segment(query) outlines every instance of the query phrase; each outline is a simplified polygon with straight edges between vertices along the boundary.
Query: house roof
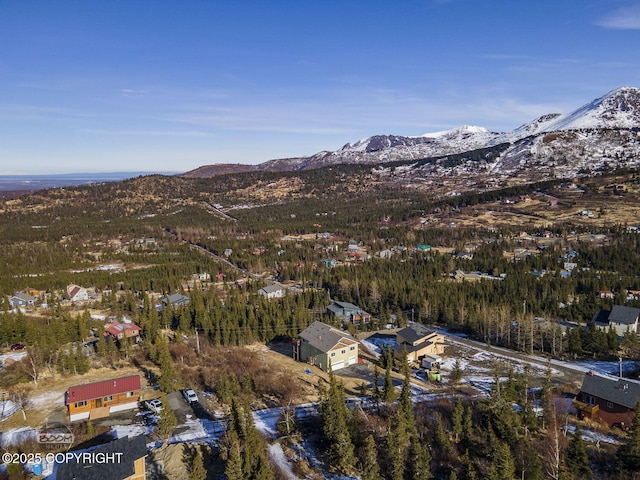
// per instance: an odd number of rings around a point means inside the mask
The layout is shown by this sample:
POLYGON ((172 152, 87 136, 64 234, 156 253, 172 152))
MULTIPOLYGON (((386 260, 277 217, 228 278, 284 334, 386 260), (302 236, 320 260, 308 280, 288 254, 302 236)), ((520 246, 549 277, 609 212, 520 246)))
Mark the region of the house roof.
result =
POLYGON ((581 390, 582 392, 631 409, 635 408, 636 404, 640 398, 640 382, 608 376, 599 375, 589 371, 585 376, 581 390))
POLYGON ((308 327, 300 333, 299 337, 307 342, 315 348, 326 353, 338 347, 342 347, 354 345, 358 343, 349 333, 345 332, 319 321, 315 321, 308 327))
POLYGON ((26 293, 22 292, 19 292, 14 295, 10 298, 17 298, 28 303, 37 301, 36 300, 36 298, 26 293))
POLYGON ((123 333, 127 336, 132 336, 137 335, 141 328, 133 323, 122 323, 115 321, 109 325, 106 329, 106 333, 110 334, 117 337, 119 334, 123 333))
POLYGON ((635 323, 640 315, 640 309, 638 308, 629 307, 618 305, 614 305, 610 315, 609 316, 609 322, 612 323, 631 325, 635 323))
POLYGON ((65 406, 77 402, 83 401, 139 390, 141 389, 140 375, 133 375, 131 376, 118 378, 110 380, 83 385, 72 386, 67 390, 65 398, 65 406))
POLYGON ((436 343, 432 341, 423 341, 416 345, 410 344, 396 344, 396 351, 400 352, 404 351, 408 354, 415 353, 413 352, 418 352, 436 343))
POLYGON ((167 302, 173 305, 179 305, 177 306, 183 305, 189 303, 190 299, 186 296, 179 293, 176 293, 166 297, 167 302))
POLYGON ((353 309, 360 310, 360 307, 348 302, 344 302, 334 301, 332 305, 338 306, 339 308, 344 309, 353 309))
POLYGON ((67 290, 69 297, 73 298, 75 296, 80 292, 84 290, 84 288, 77 285, 68 285, 67 290))
POLYGON ((55 478, 62 479, 105 480, 121 480, 132 476, 135 472, 134 462, 139 459, 147 455, 146 441, 143 435, 134 437, 124 437, 113 441, 99 447, 91 451, 92 454, 99 453, 110 454, 119 454, 114 457, 104 457, 107 458, 113 458, 117 461, 109 462, 93 463, 83 462, 74 462, 62 463, 57 469, 55 478))
POLYGON ((341 302, 335 301, 327 307, 327 310, 338 317, 342 317, 345 313, 345 310, 353 311, 364 314, 365 312, 359 307, 351 303, 347 302, 341 302))
POLYGON ((609 316, 611 312, 610 310, 600 309, 594 316, 592 320, 597 326, 602 326, 600 327, 607 326, 609 323, 609 316))
POLYGON ((284 287, 281 286, 276 284, 272 284, 264 287, 259 290, 265 293, 275 293, 284 290, 284 287))
POLYGON ((401 337, 408 342, 412 344, 436 332, 436 331, 423 325, 415 323, 413 323, 408 326, 398 331, 396 335, 401 337))

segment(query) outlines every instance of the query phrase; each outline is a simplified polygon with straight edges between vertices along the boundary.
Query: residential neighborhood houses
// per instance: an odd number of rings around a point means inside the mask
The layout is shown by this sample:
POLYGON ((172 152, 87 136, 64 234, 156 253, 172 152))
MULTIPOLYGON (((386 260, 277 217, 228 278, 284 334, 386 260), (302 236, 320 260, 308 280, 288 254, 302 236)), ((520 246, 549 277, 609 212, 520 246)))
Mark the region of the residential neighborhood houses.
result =
MULTIPOLYGON (((339 327, 316 321, 302 331, 294 342, 294 358, 325 372, 342 370, 359 362, 359 344, 357 339, 346 331, 366 330, 371 325, 372 315, 359 306, 349 302, 334 300, 322 311, 315 311, 316 318, 323 318, 339 327)), ((91 420, 107 416, 120 411, 134 409, 140 404, 140 379, 138 375, 71 387, 66 391, 65 402, 69 421, 91 420)), ((594 388, 592 384, 599 380, 585 379, 583 387, 573 403, 581 414, 612 425, 628 425, 631 408, 627 404, 633 403, 633 395, 623 395, 623 399, 632 398, 625 404, 618 398, 611 394, 611 390, 635 391, 634 381, 625 383, 602 381, 602 385, 594 388)), ((443 358, 446 340, 442 333, 419 323, 409 322, 408 326, 394 332, 395 342, 394 354, 398 360, 405 356, 412 365, 428 369, 439 368, 443 358)), ((627 332, 637 333, 640 309, 636 308, 614 305, 611 310, 601 310, 594 318, 597 327, 605 329, 613 328, 621 337, 627 332)), ((117 343, 125 338, 136 344, 140 339, 140 327, 128 319, 111 317, 105 325, 104 337, 117 343)), ((452 285, 451 279, 461 281, 508 281, 506 274, 494 275, 477 271, 466 273, 462 270, 455 270, 451 277, 443 276, 443 281, 452 285)), ((190 292, 182 288, 181 292, 162 296, 157 294, 152 298, 164 305, 179 308, 189 306, 191 301, 190 292)), ((287 288, 276 282, 259 289, 254 288, 250 294, 271 300, 285 297, 287 288)), ((67 298, 74 303, 82 303, 91 299, 90 290, 75 284, 67 286, 67 298)), ((18 292, 8 300, 13 307, 35 306, 38 298, 23 292, 18 292)), ((378 261, 389 260, 400 253, 398 249, 383 249, 378 261)), ((430 255, 432 250, 428 249, 415 249, 421 254, 430 255)), ((613 300, 613 296, 599 297, 603 300, 613 300)), ((358 245, 358 252, 364 250, 363 245, 358 245)), ((355 252, 355 244, 350 244, 350 248, 355 252)), ((451 254, 452 259, 461 258, 451 254)), ((578 265, 572 264, 571 271, 578 265)))

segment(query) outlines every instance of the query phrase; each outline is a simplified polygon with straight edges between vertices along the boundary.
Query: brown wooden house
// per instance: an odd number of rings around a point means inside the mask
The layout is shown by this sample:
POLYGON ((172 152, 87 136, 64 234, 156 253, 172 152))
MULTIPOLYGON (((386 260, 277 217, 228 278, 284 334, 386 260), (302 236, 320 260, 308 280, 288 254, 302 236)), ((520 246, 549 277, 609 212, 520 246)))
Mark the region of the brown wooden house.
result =
POLYGON ((410 325, 400 330, 396 334, 396 341, 395 354, 396 358, 401 359, 406 354, 408 362, 419 364, 425 355, 442 355, 444 352, 444 335, 423 325, 415 323, 410 323, 410 325))
POLYGON ((588 372, 585 376, 580 391, 573 401, 574 406, 578 409, 578 415, 596 420, 611 426, 616 425, 623 427, 630 427, 636 405, 640 398, 640 382, 627 379, 595 374, 594 372, 588 372))
POLYGON ((105 381, 82 385, 73 386, 68 389, 65 395, 65 403, 67 407, 70 421, 99 418, 106 417, 113 413, 137 408, 140 399, 141 383, 139 374, 105 381))

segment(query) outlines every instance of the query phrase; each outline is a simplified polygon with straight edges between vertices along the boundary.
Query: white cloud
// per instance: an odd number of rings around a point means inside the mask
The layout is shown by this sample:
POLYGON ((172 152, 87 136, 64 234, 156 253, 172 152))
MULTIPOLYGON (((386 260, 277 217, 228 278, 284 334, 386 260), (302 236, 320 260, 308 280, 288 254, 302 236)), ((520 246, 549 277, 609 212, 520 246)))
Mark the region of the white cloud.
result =
POLYGON ((128 136, 153 137, 207 137, 211 136, 209 133, 200 131, 163 130, 120 130, 98 129, 82 129, 81 132, 85 133, 101 135, 128 136))
POLYGON ((121 89, 120 92, 121 95, 126 97, 137 96, 143 96, 147 94, 148 92, 143 90, 125 89, 121 89))
POLYGON ((622 8, 615 11, 606 16, 601 20, 595 23, 605 28, 614 29, 636 30, 640 29, 640 4, 628 7, 622 8))

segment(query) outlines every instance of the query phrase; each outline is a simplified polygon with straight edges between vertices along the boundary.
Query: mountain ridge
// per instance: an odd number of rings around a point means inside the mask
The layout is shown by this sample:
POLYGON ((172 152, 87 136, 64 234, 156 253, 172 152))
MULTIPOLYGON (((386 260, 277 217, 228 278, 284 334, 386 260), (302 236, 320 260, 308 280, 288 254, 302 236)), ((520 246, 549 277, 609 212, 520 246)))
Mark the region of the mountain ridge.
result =
MULTIPOLYGON (((640 153, 640 139, 633 131, 640 129, 640 89, 635 87, 619 87, 567 114, 552 113, 541 116, 509 132, 493 132, 483 127, 466 125, 442 132, 428 133, 419 136, 375 135, 347 144, 335 151, 322 151, 310 156, 275 159, 256 165, 236 166, 236 171, 264 171, 277 172, 307 170, 345 163, 369 164, 374 165, 402 161, 408 162, 451 155, 457 155, 503 144, 511 145, 488 169, 497 178, 522 174, 523 170, 537 171, 536 181, 550 173, 571 177, 582 171, 596 171, 605 167, 605 163, 615 163, 607 168, 637 166, 640 153)), ((207 177, 232 172, 227 164, 203 166, 180 175, 189 178, 207 177)), ((449 169, 427 172, 432 177, 456 174, 449 169)))

